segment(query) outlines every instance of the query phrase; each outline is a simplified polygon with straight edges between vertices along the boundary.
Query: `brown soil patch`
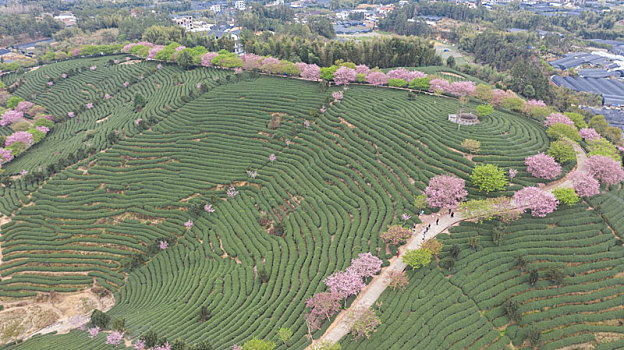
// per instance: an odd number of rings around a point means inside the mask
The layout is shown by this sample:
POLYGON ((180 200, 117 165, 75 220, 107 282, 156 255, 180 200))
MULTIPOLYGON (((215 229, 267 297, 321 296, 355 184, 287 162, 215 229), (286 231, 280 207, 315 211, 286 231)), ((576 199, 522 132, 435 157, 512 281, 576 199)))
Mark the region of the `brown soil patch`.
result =
POLYGON ((121 65, 130 65, 135 64, 141 61, 139 60, 131 60, 129 61, 125 61, 118 64, 121 65))
POLYGON ((104 218, 101 218, 96 221, 96 224, 100 224, 119 225, 124 221, 131 220, 136 220, 144 224, 150 223, 151 225, 158 224, 164 222, 164 218, 155 217, 144 215, 129 211, 128 211, 121 214, 104 218))
POLYGON ((282 113, 271 113, 271 119, 267 126, 270 129, 274 130, 278 128, 279 127, 283 117, 286 114, 282 113))
POLYGON ((440 74, 447 75, 447 76, 451 76, 464 80, 465 78, 457 74, 450 72, 440 72, 440 74))
POLYGON ((110 116, 111 115, 107 116, 101 119, 98 119, 96 122, 96 124, 101 123, 107 120, 108 120, 108 119, 110 116))
POLYGON ((107 312, 114 304, 114 297, 110 294, 101 298, 90 290, 86 290, 77 293, 69 294, 57 294, 52 300, 48 295, 31 298, 11 303, 3 303, 5 309, 0 312, 0 345, 16 339, 27 339, 36 334, 44 334, 54 332, 64 334, 88 322, 90 314, 94 308, 107 312))
POLYGON ((342 117, 338 117, 341 123, 346 125, 347 127, 352 129, 357 127, 354 126, 354 125, 348 122, 343 118, 342 117))
POLYGON ((201 196, 201 194, 197 193, 192 194, 191 196, 181 199, 180 202, 189 202, 190 200, 201 196))

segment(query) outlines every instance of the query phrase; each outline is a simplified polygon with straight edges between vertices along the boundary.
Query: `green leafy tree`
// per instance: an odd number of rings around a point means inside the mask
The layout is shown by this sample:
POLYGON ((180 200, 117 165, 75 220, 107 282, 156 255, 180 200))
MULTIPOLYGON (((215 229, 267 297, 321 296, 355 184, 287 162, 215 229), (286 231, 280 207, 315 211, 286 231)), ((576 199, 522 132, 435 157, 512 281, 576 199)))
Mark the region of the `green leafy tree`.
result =
POLYGON ((567 112, 565 113, 564 113, 569 119, 573 121, 576 128, 579 129, 585 128, 587 127, 587 123, 586 123, 583 115, 578 113, 571 112, 567 112))
POLYGON ((468 150, 471 154, 475 154, 479 152, 480 150, 481 143, 479 141, 471 139, 465 139, 461 144, 462 147, 468 150))
POLYGON ((554 267, 553 268, 549 268, 546 273, 547 278, 553 283, 556 284, 562 284, 565 276, 563 272, 560 268, 554 267))
POLYGON ((559 141, 552 142, 548 150, 548 154, 556 159, 559 163, 563 163, 570 162, 576 160, 576 153, 573 146, 568 142, 564 140, 557 140, 559 141))
POLYGON ((7 101, 6 106, 7 108, 12 109, 16 108, 19 103, 24 101, 24 99, 20 97, 14 96, 13 96, 7 101))
POLYGON ((388 80, 388 85, 394 87, 404 87, 408 85, 406 81, 403 79, 398 79, 394 78, 388 80))
POLYGON ((188 49, 184 49, 177 54, 175 59, 177 64, 186 70, 187 69, 192 66, 193 62, 193 58, 191 54, 188 49))
POLYGON ((145 334, 141 337, 145 344, 146 348, 151 348, 157 345, 158 340, 158 336, 152 329, 145 334))
POLYGON ((277 332, 277 336, 280 341, 284 344, 285 344, 292 338, 293 332, 290 328, 282 327, 277 332))
POLYGON ((414 89, 422 91, 428 91, 430 87, 430 83, 431 77, 425 77, 423 78, 416 78, 410 81, 409 86, 412 89, 414 89))
POLYGON ((567 138, 577 142, 581 141, 581 138, 575 126, 561 123, 556 123, 552 125, 547 129, 547 134, 551 139, 555 139, 567 138))
POLYGON ((486 164, 482 165, 478 165, 472 170, 471 179, 473 183, 479 190, 479 191, 488 193, 490 192, 504 189, 508 183, 504 170, 493 164, 486 164))
POLYGON ((609 126, 609 125, 604 116, 602 115, 596 115, 590 119, 589 126, 591 128, 595 129, 599 134, 603 135, 609 126))
POLYGON ((126 321, 125 318, 117 318, 112 320, 112 329, 118 331, 122 332, 125 331, 126 327, 125 326, 126 321))
POLYGON ((320 69, 320 77, 321 79, 329 81, 329 80, 333 80, 334 74, 339 67, 335 65, 333 65, 329 67, 324 67, 320 69))
POLYGON ((519 310, 519 306, 517 302, 515 301, 511 301, 511 300, 506 303, 505 302, 504 308, 506 313, 509 317, 512 320, 517 323, 521 322, 522 315, 520 311, 519 310))
POLYGON ((425 249, 412 249, 414 250, 409 250, 403 254, 402 261, 414 269, 416 269, 427 265, 431 262, 432 258, 432 254, 429 250, 425 249))
POLYGON ((541 331, 535 327, 531 326, 528 331, 527 336, 531 345, 533 346, 537 346, 540 344, 541 338, 541 331))
POLYGON ((456 65, 456 61, 454 57, 453 56, 449 56, 446 61, 447 66, 451 68, 455 68, 456 65))
POLYGON ((619 162, 621 161, 621 157, 617 148, 610 142, 603 138, 599 138, 601 139, 593 140, 588 142, 588 150, 589 148, 588 156, 601 155, 609 157, 619 162))
POLYGON ((425 194, 421 194, 421 195, 416 196, 414 201, 414 205, 417 211, 423 210, 423 209, 427 208, 427 197, 425 194))
POLYGON ((494 107, 491 105, 482 104, 478 106, 477 105, 476 109, 479 116, 487 116, 494 112, 494 107))
POLYGON ((618 127, 608 127, 604 133, 604 136, 610 141, 614 143, 619 143, 622 139, 622 131, 623 130, 618 127))
POLYGON ((145 106, 147 102, 146 101, 142 94, 138 93, 136 93, 133 100, 134 106, 135 111, 138 111, 145 106))
POLYGON ((92 325, 99 327, 102 329, 106 329, 107 328, 110 321, 110 316, 101 311, 97 309, 96 309, 92 311, 91 318, 90 320, 92 325))
POLYGON ((277 345, 273 342, 268 340, 263 340, 256 337, 253 338, 245 342, 242 348, 242 350, 273 350, 276 346, 277 345))
POLYGON ((573 188, 558 188, 553 191, 553 193, 557 200, 561 203, 571 206, 579 202, 579 198, 573 188))
POLYGON ((535 286, 539 278, 539 275, 537 270, 533 269, 530 271, 529 272, 528 281, 531 286, 535 286))

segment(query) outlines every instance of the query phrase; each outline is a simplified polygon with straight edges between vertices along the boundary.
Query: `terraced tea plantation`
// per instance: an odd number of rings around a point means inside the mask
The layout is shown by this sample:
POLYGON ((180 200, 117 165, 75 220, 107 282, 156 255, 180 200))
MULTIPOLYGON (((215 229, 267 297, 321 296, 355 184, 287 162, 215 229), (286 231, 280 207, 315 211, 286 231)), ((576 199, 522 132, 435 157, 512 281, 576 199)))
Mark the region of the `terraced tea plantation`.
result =
MULTIPOLYGON (((133 340, 151 330, 170 340, 183 339, 190 344, 208 340, 215 349, 229 349, 253 337, 274 339, 278 328, 289 327, 294 333, 288 348, 302 349, 309 344, 304 318, 306 299, 324 289, 323 278, 345 268, 358 253, 369 252, 386 259, 391 257, 379 236, 389 224, 402 222, 401 213, 417 217, 414 201, 432 176, 449 172, 466 180, 471 198, 477 195, 468 178, 475 163, 492 163, 521 170, 506 193, 539 182, 524 171, 524 158, 549 148, 544 127, 524 117, 496 111, 476 125, 460 127, 447 121, 448 114, 456 112, 460 104, 454 99, 420 95, 409 101, 405 91, 359 86, 345 88, 343 101, 331 102, 335 87, 322 91, 316 83, 205 68, 184 71, 176 66, 159 67, 153 62, 109 63, 118 56, 72 60, 49 65, 10 79, 24 81, 16 93, 46 107, 57 118, 74 111, 76 116, 58 124, 45 140, 5 167, 9 173, 52 169, 52 177, 29 185, 21 179, 2 191, 0 211, 12 220, 1 229, 0 298, 13 300, 51 292, 73 292, 99 285, 115 294, 116 304, 107 314, 126 320, 126 339, 133 340), (472 158, 460 145, 467 137, 481 141, 481 152, 472 158), (193 204, 200 200, 213 202, 214 213, 194 213, 193 204), (148 103, 137 113, 132 105, 137 93, 145 97, 148 103), (148 259, 136 267, 128 267, 127 261, 139 255, 148 259), (203 305, 211 316, 201 323, 198 314, 203 305), (152 249, 160 240, 169 242, 166 249, 152 249), (64 79, 60 75, 73 69, 77 72, 64 79), (81 107, 94 102, 92 110, 81 107), (259 271, 267 271, 264 282, 259 271)), ((545 219, 523 219, 507 226, 503 245, 494 247, 489 238, 492 226, 465 224, 453 230, 453 236, 444 240, 443 261, 454 243, 462 247, 460 256, 451 273, 434 265, 411 275, 407 292, 384 292, 381 328, 368 341, 343 341, 347 349, 503 348, 520 338, 529 323, 551 331, 543 336, 547 348, 576 344, 595 336, 588 332, 622 333, 614 320, 622 319, 621 290, 622 249, 600 215, 581 206, 545 219), (565 266, 567 284, 553 289, 541 275, 536 287, 528 288, 525 273, 512 266, 519 253, 540 271, 551 265, 565 266), (510 326, 501 306, 511 297, 520 303, 524 323, 510 326), (590 286, 580 305, 568 305, 570 296, 590 286), (479 251, 466 247, 469 235, 482 235, 479 251)), ((104 333, 91 339, 85 331, 74 330, 70 334, 37 336, 11 349, 108 349, 104 333)), ((621 214, 605 211, 614 226, 621 232, 621 214)))
MULTIPOLYGON (((410 287, 404 292, 387 290, 382 297, 382 326, 369 341, 343 344, 344 349, 375 349, 434 348, 457 349, 471 348, 506 349, 511 342, 515 347, 530 348, 528 342, 523 342, 532 327, 542 332, 540 349, 574 348, 581 345, 599 349, 620 349, 624 343, 622 296, 624 292, 624 249, 621 241, 599 215, 585 204, 580 204, 572 208, 561 208, 552 216, 539 219, 528 216, 507 225, 466 223, 451 229, 451 234, 437 237, 445 245, 437 266, 431 265, 430 269, 410 274, 410 287), (510 301, 519 305, 520 320, 511 320, 505 308, 510 301), (453 246, 459 247, 460 253, 453 267, 449 269, 447 265, 453 246), (493 233, 496 228, 504 233, 500 246, 494 242, 493 233), (564 279, 560 282, 554 282, 552 269, 560 270, 564 279), (539 277, 534 285, 529 284, 530 271, 537 271, 539 277), (479 237, 476 251, 469 242, 475 237, 479 237), (518 257, 525 259, 526 266, 519 266, 518 257)), ((592 202, 604 202, 619 195, 614 191, 595 198, 592 202)))

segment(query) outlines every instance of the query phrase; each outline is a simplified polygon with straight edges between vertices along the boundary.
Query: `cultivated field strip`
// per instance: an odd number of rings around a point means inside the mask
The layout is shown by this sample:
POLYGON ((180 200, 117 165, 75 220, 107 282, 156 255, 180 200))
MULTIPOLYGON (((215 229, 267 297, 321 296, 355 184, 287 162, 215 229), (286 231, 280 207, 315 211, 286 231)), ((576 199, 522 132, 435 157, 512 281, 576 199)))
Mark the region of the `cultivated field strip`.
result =
MULTIPOLYGON (((10 224, 3 227, 2 243, 4 258, 0 294, 8 296, 28 296, 40 291, 78 289, 90 286, 93 280, 116 293, 118 303, 110 312, 112 317, 125 317, 131 338, 151 329, 172 339, 180 337, 191 343, 207 339, 219 350, 253 337, 273 337, 275 330, 285 325, 295 330, 291 348, 305 347, 304 301, 315 292, 323 290, 322 280, 334 271, 345 268, 356 254, 369 251, 386 258, 379 234, 405 212, 414 216, 413 201, 432 175, 449 172, 467 178, 473 163, 458 151, 463 138, 479 138, 496 163, 520 167, 524 157, 548 146, 543 128, 520 117, 496 113, 477 126, 460 128, 446 122, 446 115, 459 107, 454 100, 425 96, 408 101, 403 91, 357 87, 346 90, 344 99, 316 118, 309 113, 318 110, 332 91, 320 92, 317 84, 281 78, 266 77, 218 86, 164 117, 148 131, 135 134, 49 179, 32 197, 33 205, 21 208, 10 224), (145 250, 149 243, 174 236, 177 243, 153 256, 151 261, 126 276, 119 269, 122 258, 145 250), (221 198, 214 213, 195 218, 192 230, 186 230, 188 200, 199 196, 207 199, 214 195, 221 198), (285 232, 283 236, 271 235, 257 222, 261 212, 267 213, 273 223, 284 221, 285 232), (201 305, 209 307, 212 317, 202 324, 197 314, 201 305), (282 113, 280 126, 275 131, 267 127, 274 113, 282 113), (261 283, 255 272, 264 264, 269 276, 268 283, 261 283), (232 199, 224 194, 228 186, 235 186, 240 193, 232 199), (258 169, 258 176, 251 180, 244 171, 248 168, 258 169), (273 163, 268 160, 272 153, 278 158, 273 163), (50 272, 59 277, 51 283, 50 272)), ((68 348, 76 348, 71 335, 57 338, 68 348)), ((22 349, 37 348, 38 339, 24 343, 22 349)), ((518 181, 531 182, 521 171, 518 181)))

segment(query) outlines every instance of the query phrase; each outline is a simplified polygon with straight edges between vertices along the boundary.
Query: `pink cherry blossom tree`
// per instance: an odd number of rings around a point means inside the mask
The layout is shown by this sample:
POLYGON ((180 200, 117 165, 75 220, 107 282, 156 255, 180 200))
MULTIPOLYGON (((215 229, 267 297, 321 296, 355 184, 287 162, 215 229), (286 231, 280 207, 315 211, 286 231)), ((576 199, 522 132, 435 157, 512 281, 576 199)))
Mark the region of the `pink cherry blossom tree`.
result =
POLYGON ((525 187, 514 194, 513 198, 516 204, 521 206, 525 206, 531 209, 531 215, 537 217, 544 217, 549 213, 553 212, 557 208, 558 202, 554 194, 549 192, 543 191, 536 187, 525 187))
POLYGON ((579 196, 584 197, 590 197, 599 194, 600 190, 600 185, 598 181, 592 176, 586 172, 576 172, 571 175, 571 180, 575 191, 579 196))
POLYGON ((67 113, 67 115, 69 118, 73 118, 75 115, 76 114, 72 111, 71 111, 67 113))
POLYGON ((372 309, 367 309, 363 311, 356 311, 355 320, 351 327, 351 332, 356 340, 363 337, 368 338, 375 332, 377 327, 381 324, 381 320, 379 318, 372 309))
POLYGON ((370 252, 358 254, 358 258, 351 260, 351 266, 347 270, 355 273, 359 275, 360 277, 365 278, 371 277, 378 273, 381 269, 382 264, 382 260, 377 257, 373 256, 370 252))
POLYGON ((111 95, 107 93, 106 93, 104 97, 107 101, 108 100, 111 98, 111 95))
POLYGON ((0 165, 6 163, 10 162, 13 158, 14 160, 14 156, 10 150, 3 148, 0 147, 0 165))
POLYGON ((201 65, 204 67, 209 67, 213 66, 212 61, 212 59, 219 55, 215 52, 209 52, 201 56, 201 65))
POLYGON ((304 79, 306 80, 317 81, 320 79, 320 67, 315 64, 306 64, 305 67, 301 68, 301 71, 300 76, 304 79))
POLYGON ((359 291, 365 287, 362 277, 358 275, 355 271, 351 270, 345 271, 339 271, 327 277, 324 281, 327 287, 329 287, 331 292, 337 295, 342 299, 344 299, 352 295, 356 295, 359 291))
POLYGON ((438 94, 445 93, 450 91, 450 82, 444 79, 440 79, 436 78, 437 79, 431 79, 430 84, 429 91, 438 94))
POLYGON ((405 290, 405 289, 409 282, 407 277, 405 273, 405 271, 390 271, 387 278, 386 282, 387 282, 389 287, 395 290, 399 289, 400 290, 405 290))
POLYGON ((338 68, 334 74, 334 83, 337 85, 347 85, 351 82, 352 82, 356 81, 357 75, 355 70, 347 67, 342 66, 338 68))
POLYGON ((531 173, 535 177, 545 179, 553 179, 557 177, 561 174, 561 166, 555 160, 552 156, 547 155, 543 153, 539 153, 539 154, 525 158, 525 164, 527 167, 527 171, 531 173))
POLYGON ((451 208, 457 207, 466 197, 468 193, 465 189, 465 180, 449 175, 439 175, 430 179, 429 183, 425 190, 428 205, 432 207, 442 208, 446 207, 451 208))
POLYGON ((169 343, 167 342, 165 342, 165 344, 158 346, 154 347, 153 350, 171 350, 171 347, 169 343))
POLYGON ((383 85, 387 83, 388 79, 387 75, 384 73, 380 71, 373 71, 366 76, 366 81, 370 84, 377 86, 383 85))
POLYGON ((412 231, 408 228, 403 227, 399 225, 391 225, 393 226, 388 226, 387 230, 381 234, 381 237, 385 243, 397 246, 406 242, 412 235, 412 231))
POLYGON ((516 169, 510 168, 509 171, 509 176, 510 180, 514 180, 512 179, 515 178, 518 172, 516 169))
POLYGON ((321 318, 330 319, 340 308, 340 303, 341 297, 335 293, 329 292, 321 292, 323 293, 318 293, 306 300, 306 307, 311 308, 311 314, 321 318))
POLYGON ((279 59, 272 57, 265 57, 262 61, 261 70, 266 73, 272 73, 276 72, 278 67, 279 67, 280 61, 279 59))
POLYGON ((566 115, 558 113, 551 113, 551 114, 547 116, 545 121, 544 124, 546 127, 549 127, 556 123, 561 123, 569 125, 574 126, 574 122, 570 119, 566 115))
POLYGON ((143 340, 139 339, 133 344, 134 349, 137 350, 144 350, 145 348, 145 342, 143 340))
POLYGON ((93 107, 93 103, 87 103, 86 106, 87 109, 92 109, 93 107))
POLYGON ((190 218, 188 221, 184 223, 184 225, 188 231, 189 230, 193 227, 194 224, 192 220, 190 218))
POLYGON ((362 74, 366 75, 370 72, 370 68, 367 66, 363 64, 360 64, 355 67, 356 74, 362 74))
POLYGON ((20 142, 28 146, 32 145, 34 141, 33 136, 31 133, 24 131, 20 131, 12 134, 6 137, 5 146, 8 146, 7 147, 16 142, 20 142))
POLYGON ((271 154, 269 157, 270 162, 272 163, 276 160, 276 156, 275 154, 271 154))
POLYGON ((596 140, 601 138, 601 137, 595 129, 591 128, 583 128, 579 130, 579 135, 584 139, 587 141, 591 141, 596 140))
POLYGON ((401 79, 407 81, 407 82, 411 80, 411 72, 404 68, 399 68, 392 70, 388 71, 387 76, 390 79, 401 79))
POLYGON ((34 103, 27 101, 21 101, 23 102, 19 102, 15 109, 16 111, 25 113, 29 110, 34 106, 34 103))
POLYGON ((254 70, 258 70, 262 67, 261 66, 262 57, 258 55, 254 54, 244 54, 240 56, 240 57, 243 62, 243 66, 242 68, 249 71, 254 70))
POLYGON ((115 345, 116 345, 120 344, 123 338, 124 334, 123 332, 116 331, 112 331, 107 337, 106 344, 115 345))
POLYGON ((168 247, 168 242, 166 241, 161 240, 159 243, 159 248, 162 250, 166 250, 168 247))
POLYGON ((332 96, 336 101, 340 101, 343 97, 343 92, 341 91, 337 91, 333 93, 332 92, 332 96))
POLYGON ((454 95, 461 97, 465 97, 474 94, 476 87, 475 83, 470 81, 457 81, 459 82, 454 82, 450 84, 448 92, 454 95))
POLYGON ((15 110, 9 110, 5 112, 4 112, 0 118, 0 126, 6 126, 15 122, 21 118, 23 117, 23 112, 15 110))
POLYGON ((586 168, 588 173, 598 181, 607 185, 614 185, 620 182, 624 179, 624 171, 619 163, 613 159, 607 156, 597 155, 592 155, 585 163, 586 168))
POLYGON ((213 213, 217 210, 216 209, 212 207, 214 206, 211 204, 207 204, 204 206, 204 210, 209 213, 213 213))
POLYGON ((234 198, 238 193, 234 186, 230 186, 226 192, 226 195, 231 198, 234 198))
POLYGON ((87 332, 89 333, 89 337, 92 338, 93 338, 99 334, 100 328, 97 326, 90 328, 87 332))

